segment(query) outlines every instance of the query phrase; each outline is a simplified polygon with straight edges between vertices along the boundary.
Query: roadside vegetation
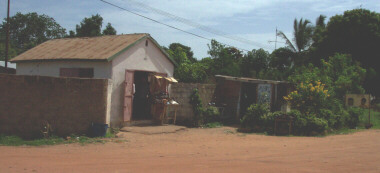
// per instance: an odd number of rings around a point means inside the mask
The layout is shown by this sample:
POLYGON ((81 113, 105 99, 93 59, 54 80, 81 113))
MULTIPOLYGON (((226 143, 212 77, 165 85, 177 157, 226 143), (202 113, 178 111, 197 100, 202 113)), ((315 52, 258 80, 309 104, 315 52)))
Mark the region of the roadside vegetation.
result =
POLYGON ((103 144, 107 142, 125 142, 125 140, 118 139, 114 139, 116 138, 116 133, 114 133, 118 130, 110 130, 106 133, 105 137, 94 137, 80 136, 72 135, 65 138, 54 136, 52 136, 44 138, 31 140, 25 140, 17 136, 12 136, 0 135, 0 146, 40 146, 51 145, 70 144, 78 144, 82 145, 91 144, 97 144, 95 143, 103 144))

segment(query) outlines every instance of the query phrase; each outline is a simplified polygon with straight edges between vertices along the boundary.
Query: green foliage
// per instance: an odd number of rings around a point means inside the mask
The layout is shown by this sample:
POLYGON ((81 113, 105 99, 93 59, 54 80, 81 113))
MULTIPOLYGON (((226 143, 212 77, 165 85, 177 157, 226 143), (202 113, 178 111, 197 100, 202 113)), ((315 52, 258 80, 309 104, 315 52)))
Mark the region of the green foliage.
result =
POLYGON ((262 118, 267 115, 270 111, 269 109, 269 105, 265 104, 254 104, 249 107, 248 108, 246 113, 241 120, 241 127, 245 129, 256 131, 259 131, 263 126, 262 118))
POLYGON ((203 126, 206 128, 218 128, 223 126, 223 124, 219 122, 211 122, 213 123, 208 123, 203 126))
POLYGON ((101 29, 103 21, 103 18, 98 14, 94 15, 92 15, 92 16, 88 18, 84 18, 80 23, 79 25, 76 25, 76 36, 79 37, 89 37, 100 36, 101 34, 101 29))
POLYGON ((100 139, 102 138, 91 138, 84 136, 71 136, 66 139, 65 139, 58 137, 53 137, 40 139, 30 140, 23 140, 22 138, 15 136, 10 136, 0 135, 0 145, 7 146, 20 146, 24 145, 31 146, 55 145, 63 144, 78 143, 82 145, 86 144, 97 143, 103 143, 107 141, 100 139))
POLYGON ((176 68, 174 72, 174 77, 180 81, 180 82, 189 83, 202 83, 206 81, 208 77, 204 66, 200 63, 192 63, 194 64, 187 63, 183 63, 176 68))
POLYGON ((215 40, 211 40, 211 44, 208 45, 209 49, 208 53, 214 61, 213 70, 215 74, 225 75, 236 76, 240 76, 240 69, 238 61, 242 56, 241 52, 238 50, 234 48, 225 46, 215 40))
POLYGON ((346 121, 347 123, 347 127, 351 128, 355 128, 358 124, 359 123, 359 119, 360 115, 362 115, 364 111, 363 110, 363 109, 355 107, 349 107, 348 110, 349 117, 348 118, 346 121))
POLYGON ((378 96, 380 92, 376 86, 376 82, 380 80, 380 68, 377 67, 378 57, 380 50, 377 45, 380 45, 380 13, 370 11, 365 9, 360 8, 358 9, 349 10, 341 14, 331 17, 325 29, 323 29, 319 32, 314 44, 315 50, 314 55, 316 59, 318 59, 331 56, 337 53, 352 54, 353 59, 360 62, 367 70, 371 68, 376 70, 377 75, 372 77, 368 76, 364 88, 371 93, 378 96))
POLYGON ((299 85, 296 85, 296 90, 292 92, 287 96, 283 98, 290 103, 292 107, 298 110, 303 114, 307 114, 308 115, 312 113, 318 113, 319 110, 326 107, 327 105, 327 101, 330 96, 327 89, 324 89, 325 85, 318 81, 315 82, 305 81, 306 83, 301 82, 299 85))
POLYGON ((254 50, 250 51, 240 59, 240 63, 241 73, 243 76, 250 77, 257 77, 260 72, 268 70, 269 66, 270 59, 270 55, 269 52, 268 52, 263 49, 254 50))
POLYGON ((117 33, 117 32, 113 26, 109 23, 107 23, 106 27, 103 31, 103 35, 116 35, 117 33))
POLYGON ((194 113, 193 124, 195 126, 199 126, 203 123, 202 120, 202 113, 204 110, 202 103, 202 101, 199 94, 198 89, 194 89, 190 98, 190 104, 192 105, 194 113))
MULTIPOLYGON (((12 59, 13 57, 17 56, 18 52, 17 50, 12 47, 12 45, 9 45, 8 52, 8 60, 12 59)), ((4 42, 0 42, 0 61, 4 61, 5 59, 5 46, 4 42)))
POLYGON ((362 87, 364 80, 366 70, 361 67, 360 64, 353 62, 349 55, 337 54, 329 58, 329 61, 321 60, 323 65, 319 68, 314 66, 311 64, 297 68, 294 73, 290 76, 288 80, 296 85, 300 85, 302 83, 309 83, 315 81, 320 81, 327 86, 325 87, 333 97, 341 99, 343 98, 344 94, 351 93, 364 93, 364 89, 362 87))
MULTIPOLYGON (((15 54, 19 54, 37 45, 50 39, 60 38, 65 37, 66 34, 65 29, 60 26, 54 19, 49 16, 45 15, 40 15, 34 12, 25 14, 18 12, 14 16, 10 17, 10 29, 9 33, 10 33, 11 57, 15 56, 15 54)), ((0 25, 0 39, 1 43, 5 43, 5 35, 6 17, 0 25)))
POLYGON ((192 57, 192 52, 190 48, 186 46, 182 45, 178 43, 174 43, 170 45, 170 49, 166 48, 164 48, 169 55, 178 65, 175 69, 174 72, 174 77, 180 81, 180 82, 189 83, 202 83, 206 81, 208 77, 208 75, 206 72, 206 68, 208 68, 201 63, 193 60, 191 60, 187 57, 189 53, 192 57))
POLYGON ((212 106, 210 106, 206 108, 203 107, 201 98, 200 98, 199 94, 198 89, 194 89, 192 94, 190 98, 190 104, 192 105, 194 113, 193 124, 193 126, 197 126, 196 127, 209 124, 212 123, 219 123, 221 120, 220 114, 217 108, 212 106))
POLYGON ((210 106, 208 107, 204 110, 202 114, 203 116, 203 121, 205 124, 219 122, 221 121, 220 113, 218 109, 216 107, 210 106))
MULTIPOLYGON (((197 62, 197 59, 193 57, 194 54, 190 47, 184 45, 179 43, 173 43, 169 45, 169 49, 172 51, 174 51, 178 49, 179 48, 185 53, 188 60, 193 63, 197 62)), ((176 61, 177 63, 179 62, 177 61, 176 61)))

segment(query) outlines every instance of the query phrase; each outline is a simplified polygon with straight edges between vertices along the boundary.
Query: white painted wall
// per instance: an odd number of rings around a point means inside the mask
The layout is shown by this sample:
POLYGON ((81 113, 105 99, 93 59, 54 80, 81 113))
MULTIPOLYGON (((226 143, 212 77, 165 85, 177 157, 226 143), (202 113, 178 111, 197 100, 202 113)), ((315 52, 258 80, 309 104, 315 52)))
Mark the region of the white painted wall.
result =
POLYGON ((173 76, 174 70, 174 65, 170 61, 152 41, 148 39, 144 39, 117 57, 112 61, 112 74, 113 88, 111 106, 111 126, 118 126, 122 125, 123 121, 124 86, 125 76, 125 70, 150 71, 152 72, 165 73, 169 76, 173 76), (148 40, 148 46, 145 45, 146 40, 148 40))
POLYGON ((112 63, 110 62, 104 61, 100 62, 86 61, 45 61, 40 62, 18 62, 17 65, 16 74, 19 75, 35 75, 46 76, 59 77, 59 74, 60 68, 94 68, 94 78, 106 78, 111 79, 112 73, 112 63))

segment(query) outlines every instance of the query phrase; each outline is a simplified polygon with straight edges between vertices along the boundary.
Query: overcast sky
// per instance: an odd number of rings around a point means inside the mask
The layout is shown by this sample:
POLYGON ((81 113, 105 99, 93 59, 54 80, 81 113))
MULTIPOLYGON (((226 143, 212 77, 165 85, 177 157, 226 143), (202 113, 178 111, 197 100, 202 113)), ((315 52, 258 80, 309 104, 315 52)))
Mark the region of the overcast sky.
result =
MULTIPOLYGON (((193 33, 200 35, 209 39, 215 39, 223 43, 235 46, 239 48, 249 50, 263 48, 271 52, 274 48, 274 43, 267 42, 275 40, 275 33, 276 27, 291 37, 293 23, 294 19, 306 18, 314 23, 316 18, 321 14, 326 15, 328 18, 334 15, 343 13, 344 11, 362 7, 373 11, 380 12, 380 4, 379 0, 139 0, 134 0, 155 8, 189 20, 215 30, 225 33, 227 37, 236 37, 250 40, 250 44, 244 43, 218 36, 184 24, 149 10, 140 7, 129 0, 105 0, 140 14, 193 33)), ((118 34, 137 33, 149 33, 163 46, 167 46, 171 43, 178 42, 191 47, 198 59, 208 56, 207 52, 208 48, 207 45, 210 41, 193 36, 188 34, 156 23, 106 4, 98 0, 11 0, 11 16, 18 12, 24 13, 35 12, 48 15, 54 18, 66 31, 75 30, 75 25, 79 23, 85 17, 89 17, 93 14, 100 14, 103 18, 103 27, 109 22, 114 26, 118 34)), ((0 18, 6 18, 6 6, 7 0, 0 0, 0 18)), ((277 47, 285 45, 278 43, 277 47)), ((280 38, 278 41, 284 42, 280 38)))

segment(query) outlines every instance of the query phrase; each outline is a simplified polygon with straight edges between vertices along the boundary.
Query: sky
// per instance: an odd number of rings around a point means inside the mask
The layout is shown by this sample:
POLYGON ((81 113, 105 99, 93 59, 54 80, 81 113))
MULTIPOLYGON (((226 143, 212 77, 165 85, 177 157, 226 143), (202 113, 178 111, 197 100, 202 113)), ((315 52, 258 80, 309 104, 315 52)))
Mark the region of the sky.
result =
MULTIPOLYGON (((84 18, 92 15, 99 14, 103 17, 103 29, 108 22, 116 29, 118 34, 141 33, 149 33, 162 46, 168 46, 169 44, 177 42, 191 47, 196 58, 200 59, 209 56, 207 53, 208 49, 209 39, 215 39, 220 42, 244 50, 249 50, 263 48, 271 53, 275 48, 275 43, 270 41, 276 40, 276 28, 286 34, 288 38, 292 38, 293 24, 294 19, 304 18, 309 20, 314 24, 317 17, 322 14, 329 18, 334 15, 341 14, 345 11, 357 8, 364 8, 373 11, 380 12, 380 2, 377 0, 104 0, 134 12, 148 17, 158 21, 201 36, 207 39, 196 37, 187 33, 173 29, 146 19, 97 0, 11 0, 10 14, 11 16, 18 12, 25 13, 34 12, 47 15, 55 19, 58 24, 65 28, 67 32, 70 30, 75 30, 75 26, 81 22, 84 18), (219 35, 206 32, 200 29, 177 21, 173 19, 160 14, 151 9, 142 8, 135 2, 138 2, 152 8, 157 9, 188 20, 199 26, 206 27, 220 33, 219 35), (236 38, 240 40, 244 39, 244 42, 237 41, 236 38), (225 37, 232 37, 236 39, 229 39, 225 37)), ((0 0, 0 18, 4 19, 6 15, 7 0, 0 0)), ((284 40, 278 38, 277 48, 284 46, 284 40)))

